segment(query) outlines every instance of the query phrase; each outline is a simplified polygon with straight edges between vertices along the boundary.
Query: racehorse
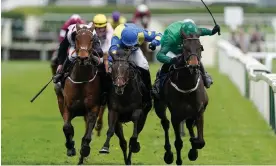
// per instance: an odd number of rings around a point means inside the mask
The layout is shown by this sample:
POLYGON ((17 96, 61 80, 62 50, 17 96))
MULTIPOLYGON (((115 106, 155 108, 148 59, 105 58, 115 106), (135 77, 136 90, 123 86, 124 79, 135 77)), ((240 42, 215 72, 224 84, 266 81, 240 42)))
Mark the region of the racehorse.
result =
POLYGON ((99 153, 109 153, 110 139, 115 133, 119 139, 119 143, 123 153, 125 164, 131 164, 131 159, 132 153, 138 153, 140 150, 140 145, 138 141, 138 135, 142 130, 144 126, 148 113, 151 108, 145 106, 142 101, 143 89, 141 82, 142 80, 140 74, 136 68, 135 65, 128 61, 129 55, 130 57, 130 52, 126 52, 122 50, 118 50, 116 56, 112 55, 113 63, 111 69, 111 77, 113 85, 109 92, 108 103, 108 124, 109 128, 107 132, 107 137, 105 143, 99 153), (127 143, 124 137, 122 123, 130 122, 128 121, 132 121, 134 123, 133 134, 129 142, 129 152, 127 157, 127 143))
POLYGON ((204 86, 199 68, 201 57, 201 52, 203 48, 199 40, 199 35, 187 35, 182 31, 183 41, 183 54, 177 58, 177 63, 171 66, 163 85, 163 89, 160 93, 161 97, 158 99, 154 97, 154 105, 157 116, 161 119, 161 123, 165 134, 165 145, 164 147, 166 151, 164 155, 164 160, 167 164, 171 164, 174 160, 169 139, 169 133, 168 133, 170 121, 166 118, 166 108, 169 108, 171 115, 171 121, 174 129, 175 137, 175 146, 177 153, 176 165, 182 165, 181 152, 183 145, 180 133, 180 125, 181 121, 186 120, 186 126, 188 129, 190 136, 191 148, 188 154, 189 160, 194 161, 197 159, 198 155, 197 149, 201 149, 206 145, 203 136, 203 114, 208 104, 208 97, 204 86), (197 138, 195 135, 193 128, 195 125, 197 128, 197 138))
POLYGON ((82 139, 80 154, 79 164, 82 164, 84 157, 87 157, 90 153, 90 146, 92 131, 95 125, 97 118, 100 106, 101 86, 100 82, 100 78, 98 74, 98 69, 97 65, 99 64, 97 56, 92 55, 93 45, 93 33, 94 27, 89 28, 85 27, 80 27, 77 23, 76 28, 76 51, 77 55, 78 55, 69 72, 69 76, 65 80, 64 85, 63 94, 59 94, 59 105, 60 111, 64 120, 64 124, 63 129, 66 139, 67 156, 72 156, 76 155, 76 151, 74 146, 74 142, 73 138, 74 134, 74 129, 70 121, 77 116, 84 116, 86 128, 85 134, 82 139))
MULTIPOLYGON (((97 132, 97 136, 101 136, 100 135, 102 128, 103 124, 102 120, 105 107, 106 106, 101 106, 100 109, 100 111, 98 116, 97 123, 95 127, 95 129, 97 132)), ((54 76, 56 73, 56 72, 58 65, 58 60, 57 56, 58 52, 58 49, 54 51, 51 58, 50 62, 51 62, 50 66, 51 66, 52 75, 54 76)), ((63 96, 61 90, 61 88, 55 88, 55 90, 58 102, 58 106, 59 104, 60 106, 59 101, 62 103, 63 103, 63 96)), ((62 109, 64 108, 59 108, 62 109)))

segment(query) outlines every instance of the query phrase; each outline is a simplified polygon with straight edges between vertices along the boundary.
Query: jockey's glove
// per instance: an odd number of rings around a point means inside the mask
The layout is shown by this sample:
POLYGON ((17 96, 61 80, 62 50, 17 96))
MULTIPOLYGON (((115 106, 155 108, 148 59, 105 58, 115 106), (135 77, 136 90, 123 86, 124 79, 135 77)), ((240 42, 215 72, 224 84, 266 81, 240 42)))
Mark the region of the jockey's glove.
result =
POLYGON ((219 25, 215 25, 213 29, 212 30, 212 35, 217 34, 215 33, 220 32, 220 26, 219 25))
POLYGON ((154 50, 156 49, 156 46, 160 45, 160 41, 159 41, 155 39, 153 40, 152 41, 149 45, 149 49, 154 50))

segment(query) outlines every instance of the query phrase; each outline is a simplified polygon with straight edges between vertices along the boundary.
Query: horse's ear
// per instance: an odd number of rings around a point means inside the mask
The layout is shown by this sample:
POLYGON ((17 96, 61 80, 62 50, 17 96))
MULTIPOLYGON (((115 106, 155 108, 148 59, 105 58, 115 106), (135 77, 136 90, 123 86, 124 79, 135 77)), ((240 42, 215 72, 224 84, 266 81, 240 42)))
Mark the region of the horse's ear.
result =
POLYGON ((185 40, 187 37, 187 36, 184 31, 181 30, 181 35, 185 40))
POLYGON ((77 22, 76 27, 76 31, 79 31, 81 28, 79 24, 77 22))

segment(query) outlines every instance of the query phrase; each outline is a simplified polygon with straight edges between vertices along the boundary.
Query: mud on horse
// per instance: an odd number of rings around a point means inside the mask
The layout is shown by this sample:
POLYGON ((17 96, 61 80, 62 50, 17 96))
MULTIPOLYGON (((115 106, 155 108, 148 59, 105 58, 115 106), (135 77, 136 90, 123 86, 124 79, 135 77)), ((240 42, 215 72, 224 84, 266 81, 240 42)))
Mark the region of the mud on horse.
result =
POLYGON ((113 85, 109 93, 108 102, 108 124, 109 128, 107 132, 107 139, 99 153, 109 153, 110 139, 115 133, 119 139, 119 143, 123 153, 125 164, 131 164, 131 159, 132 153, 138 153, 140 150, 140 145, 138 141, 138 137, 143 128, 149 111, 150 111, 151 107, 147 107, 143 104, 142 99, 143 91, 141 83, 142 79, 139 72, 132 63, 128 61, 129 55, 130 57, 130 52, 126 53, 122 50, 118 50, 116 56, 112 56, 113 62, 111 69, 111 77, 113 85), (129 142, 129 152, 127 156, 127 143, 124 137, 122 123, 130 122, 128 121, 132 121, 134 123, 133 134, 129 142))
POLYGON ((168 133, 170 122, 166 116, 166 108, 169 108, 171 115, 171 121, 174 129, 175 137, 176 138, 174 143, 177 154, 176 165, 182 165, 181 152, 183 145, 180 133, 180 125, 181 121, 186 120, 186 126, 188 129, 190 136, 191 148, 188 154, 189 160, 194 161, 197 159, 198 155, 197 149, 201 149, 204 147, 205 143, 203 136, 203 114, 208 104, 208 97, 204 86, 199 68, 201 57, 201 52, 203 48, 199 40, 199 36, 193 35, 188 36, 182 32, 184 38, 183 45, 184 50, 182 55, 177 58, 177 63, 173 64, 167 77, 164 83, 162 92, 160 92, 161 97, 160 99, 154 98, 154 105, 157 116, 161 119, 161 123, 165 133, 165 145, 164 147, 166 151, 164 155, 164 160, 167 164, 171 164, 174 160, 169 139, 169 133, 168 133), (197 137, 195 137, 193 126, 197 126, 197 137))
POLYGON ((82 140, 80 152, 81 156, 78 163, 82 165, 84 157, 87 157, 90 153, 90 147, 89 145, 91 141, 92 131, 95 125, 97 118, 100 106, 101 87, 100 78, 97 65, 99 64, 99 60, 96 56, 92 55, 93 47, 93 33, 94 27, 89 28, 85 27, 80 27, 77 23, 76 28, 76 51, 77 55, 78 55, 69 72, 69 76, 65 79, 63 93, 58 95, 60 111, 64 120, 64 124, 63 129, 66 139, 67 156, 75 156, 76 154, 73 138, 74 134, 74 129, 70 121, 77 116, 83 116, 85 121, 86 130, 82 140))

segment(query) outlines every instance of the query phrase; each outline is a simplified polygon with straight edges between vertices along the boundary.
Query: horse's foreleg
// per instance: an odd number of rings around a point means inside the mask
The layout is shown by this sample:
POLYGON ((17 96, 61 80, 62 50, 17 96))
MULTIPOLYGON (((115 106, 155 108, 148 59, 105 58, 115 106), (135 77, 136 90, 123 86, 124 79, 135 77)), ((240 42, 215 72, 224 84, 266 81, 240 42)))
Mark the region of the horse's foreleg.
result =
POLYGON ((127 143, 124 137, 123 128, 122 124, 118 122, 117 121, 115 129, 115 133, 119 139, 119 143, 122 151, 123 153, 125 164, 127 165, 130 163, 127 163, 127 143))
POLYGON ((87 110, 89 111, 85 114, 86 126, 86 130, 84 136, 83 136, 81 145, 80 154, 81 156, 79 160, 79 164, 82 164, 83 162, 84 157, 85 157, 89 156, 90 152, 90 147, 89 145, 91 141, 92 133, 94 127, 96 122, 99 109, 99 106, 95 106, 90 109, 92 110, 87 110))
POLYGON ((198 152, 196 148, 193 143, 194 142, 196 138, 195 139, 195 134, 193 128, 195 120, 193 119, 190 119, 186 120, 186 125, 188 129, 190 136, 190 140, 192 148, 190 150, 188 154, 188 157, 190 161, 194 161, 196 160, 198 156, 198 152))
POLYGON ((114 134, 115 130, 115 126, 117 122, 118 117, 118 113, 112 110, 109 110, 108 115, 108 124, 109 128, 106 135, 107 135, 106 141, 105 142, 102 148, 99 152, 100 153, 109 153, 110 141, 111 138, 114 134))
POLYGON ((131 159, 132 153, 138 153, 140 150, 140 145, 138 141, 137 142, 138 138, 138 133, 139 135, 138 128, 138 123, 140 118, 141 118, 143 112, 142 109, 136 109, 132 114, 132 119, 131 117, 133 124, 134 122, 133 133, 130 139, 129 144, 129 152, 127 160, 127 165, 131 164, 131 159))
POLYGON ((171 119, 174 130, 175 136, 175 143, 174 143, 177 153, 177 157, 176 164, 178 165, 182 165, 181 152, 181 150, 183 146, 183 142, 181 138, 180 131, 180 121, 175 120, 175 119, 172 115, 172 119, 171 119))
POLYGON ((100 109, 97 121, 96 127, 95 128, 98 133, 97 134, 99 137, 103 126, 103 122, 102 118, 103 120, 103 116, 105 109, 106 106, 101 106, 100 109))
POLYGON ((194 143, 196 145, 194 145, 197 149, 201 149, 205 146, 205 142, 203 136, 203 127, 204 123, 203 118, 203 112, 196 121, 197 130, 198 136, 194 143))
POLYGON ((74 129, 71 123, 72 117, 71 113, 69 112, 67 107, 65 106, 64 110, 62 115, 64 120, 63 131, 66 138, 66 142, 65 145, 67 149, 67 156, 75 156, 76 154, 75 147, 74 149, 74 144, 75 144, 73 140, 74 133, 74 129))
POLYGON ((173 154, 171 150, 171 146, 169 138, 169 132, 170 122, 167 118, 166 113, 166 107, 161 100, 155 99, 154 102, 155 111, 157 115, 161 120, 161 122, 165 135, 165 145, 164 147, 166 151, 164 155, 164 160, 167 164, 171 164, 172 163, 174 159, 173 158, 173 154))

